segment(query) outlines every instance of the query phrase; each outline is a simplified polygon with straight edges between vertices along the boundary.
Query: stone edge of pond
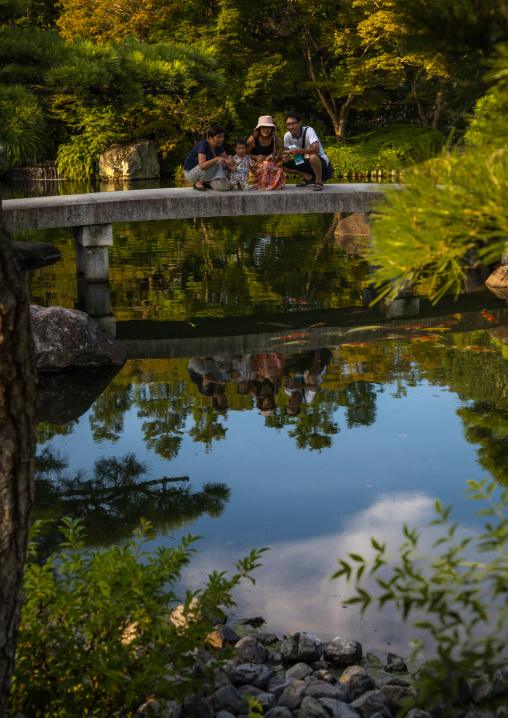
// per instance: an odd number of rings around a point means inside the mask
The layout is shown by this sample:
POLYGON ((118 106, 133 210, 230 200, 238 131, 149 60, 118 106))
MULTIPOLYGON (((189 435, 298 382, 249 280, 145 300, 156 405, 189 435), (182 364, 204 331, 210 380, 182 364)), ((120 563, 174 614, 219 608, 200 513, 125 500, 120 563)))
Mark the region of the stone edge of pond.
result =
MULTIPOLYGON (((313 634, 303 631, 286 634, 282 637, 262 630, 264 619, 259 616, 241 619, 230 615, 227 625, 219 623, 208 637, 211 652, 227 648, 235 653, 224 662, 223 669, 215 672, 216 681, 212 691, 195 696, 187 696, 182 704, 153 695, 138 707, 135 717, 156 716, 163 718, 247 718, 249 710, 245 697, 249 696, 257 701, 257 708, 265 718, 394 718, 405 708, 407 718, 432 718, 435 714, 414 706, 416 674, 428 661, 422 653, 408 661, 387 651, 363 651, 361 644, 353 639, 339 637, 323 642, 313 634)), ((480 676, 463 688, 460 705, 452 706, 452 714, 458 718, 508 718, 508 681, 495 684, 486 676, 480 676), (498 696, 501 689, 507 704, 493 710, 481 708, 484 702, 498 696)), ((198 665, 215 659, 207 650, 199 652, 198 665)))

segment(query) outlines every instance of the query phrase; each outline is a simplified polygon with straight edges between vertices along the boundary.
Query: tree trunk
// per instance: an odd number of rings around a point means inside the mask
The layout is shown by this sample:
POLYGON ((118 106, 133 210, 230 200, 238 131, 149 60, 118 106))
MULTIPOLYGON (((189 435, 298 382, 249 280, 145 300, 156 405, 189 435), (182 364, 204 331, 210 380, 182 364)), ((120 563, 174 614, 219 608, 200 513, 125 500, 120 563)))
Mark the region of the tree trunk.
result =
POLYGON ((32 505, 34 461, 36 430, 35 403, 35 373, 27 297, 2 218, 0 201, 0 435, 2 443, 0 457, 0 718, 6 713, 12 675, 20 614, 22 585, 32 505))
POLYGON ((340 144, 345 144, 346 140, 345 132, 347 119, 349 112, 353 104, 355 99, 355 95, 349 94, 345 102, 342 106, 340 111, 339 120, 338 132, 336 132, 337 140, 340 144))
POLYGON ((441 115, 444 104, 445 88, 447 80, 444 76, 440 81, 440 87, 436 97, 435 107, 432 122, 432 128, 437 129, 437 128, 441 115))
POLYGON ((428 125, 426 117, 417 88, 416 77, 412 76, 410 79, 410 83, 413 95, 415 101, 422 126, 426 127, 428 125))

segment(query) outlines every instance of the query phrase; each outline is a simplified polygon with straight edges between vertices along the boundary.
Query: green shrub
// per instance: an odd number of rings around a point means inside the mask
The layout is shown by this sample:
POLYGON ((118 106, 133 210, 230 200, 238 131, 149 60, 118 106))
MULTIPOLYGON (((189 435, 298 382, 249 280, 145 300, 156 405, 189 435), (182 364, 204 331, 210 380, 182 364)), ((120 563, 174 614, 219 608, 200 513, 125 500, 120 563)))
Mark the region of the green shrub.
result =
POLYGON ((205 680, 213 682, 214 662, 203 665, 200 672, 196 671, 196 649, 204 647, 206 635, 213 629, 211 615, 222 617, 220 606, 229 607, 234 605, 231 592, 244 576, 252 580, 251 573, 258 565, 262 551, 252 551, 248 557, 235 564, 237 571, 230 579, 223 573, 211 572, 204 590, 186 593, 183 615, 190 619, 184 628, 175 626, 170 620, 170 608, 177 600, 173 587, 196 550, 191 546, 196 539, 188 535, 177 548, 158 548, 148 553, 143 547, 152 533, 146 521, 125 545, 93 550, 84 549, 83 530, 78 521, 63 519, 65 540, 59 551, 43 565, 38 564, 35 541, 40 530, 40 522, 35 526, 24 583, 24 599, 11 700, 13 714, 19 711, 30 718, 43 715, 51 717, 133 715, 137 706, 145 697, 153 694, 180 701, 189 693, 197 692, 205 680))
POLYGON ((27 89, 20 85, 13 85, 9 87, 0 86, 0 143, 6 146, 8 161, 11 166, 27 161, 37 161, 45 149, 47 129, 43 111, 36 99, 27 89))
POLYGON ((465 684, 485 675, 497 691, 490 701, 482 703, 482 707, 504 705, 508 697, 508 683, 498 678, 507 662, 508 608, 508 489, 502 492, 497 503, 493 496, 498 485, 485 479, 481 483, 469 481, 468 497, 488 504, 476 513, 490 517, 482 533, 467 536, 460 540, 456 539, 458 522, 450 523, 450 507, 442 507, 437 499, 435 505, 437 517, 430 525, 442 527, 442 535, 433 545, 441 547, 441 554, 429 557, 419 554, 418 544, 420 537, 417 531, 404 526, 405 542, 400 548, 396 559, 387 555, 386 545, 371 539, 375 555, 370 564, 359 554, 349 554, 349 560, 339 560, 340 568, 332 578, 343 576, 355 582, 355 595, 344 603, 359 604, 363 613, 372 604, 379 608, 392 603, 405 621, 417 614, 410 624, 428 634, 428 639, 413 641, 415 653, 426 647, 436 654, 418 675, 416 686, 419 705, 428 711, 458 702, 465 684), (373 578, 379 591, 374 597, 362 587, 361 580, 367 575, 373 578))
POLYGON ((97 177, 100 155, 104 153, 112 143, 125 139, 125 133, 120 128, 121 124, 115 113, 109 109, 102 110, 87 110, 86 114, 75 126, 77 133, 69 137, 67 141, 59 146, 56 161, 59 171, 65 179, 78 180, 89 180, 97 177))
POLYGON ((423 127, 416 125, 392 125, 382 129, 378 129, 356 138, 352 138, 345 147, 336 143, 324 147, 326 153, 335 169, 335 175, 362 174, 371 171, 383 170, 387 171, 398 170, 410 164, 421 162, 437 155, 441 150, 445 142, 445 137, 443 133, 428 127, 423 127))

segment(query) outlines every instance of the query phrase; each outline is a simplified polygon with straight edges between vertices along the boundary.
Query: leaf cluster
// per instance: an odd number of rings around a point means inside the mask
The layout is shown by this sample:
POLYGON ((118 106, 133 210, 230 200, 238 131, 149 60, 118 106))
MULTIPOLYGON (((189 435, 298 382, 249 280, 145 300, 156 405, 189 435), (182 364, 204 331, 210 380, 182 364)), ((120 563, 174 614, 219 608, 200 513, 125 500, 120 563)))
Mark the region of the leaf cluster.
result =
POLYGON ((388 556, 386 544, 371 538, 375 557, 369 562, 359 554, 349 554, 348 559, 339 560, 340 568, 331 578, 343 577, 354 583, 355 595, 344 603, 358 605, 363 613, 373 605, 380 609, 386 604, 392 604, 403 619, 426 634, 427 640, 413 641, 415 654, 425 648, 436 654, 417 675, 417 704, 430 710, 457 702, 466 683, 472 681, 479 674, 488 676, 494 687, 490 705, 504 705, 508 694, 508 687, 498 678, 506 661, 506 635, 508 628, 508 490, 504 490, 496 499, 496 482, 485 479, 481 482, 468 481, 468 498, 485 502, 486 506, 476 513, 487 517, 483 532, 458 539, 458 523, 450 520, 451 507, 442 506, 439 501, 435 502, 436 519, 429 525, 439 527, 441 535, 433 545, 440 550, 437 556, 422 555, 419 548, 420 533, 404 525, 405 541, 400 547, 396 557, 388 556), (367 576, 375 582, 376 594, 370 593, 361 585, 367 576))
POLYGON ((183 622, 176 626, 171 620, 171 609, 178 600, 175 585, 196 551, 193 545, 197 538, 188 535, 176 548, 161 547, 148 551, 144 545, 154 533, 146 520, 125 545, 93 550, 85 549, 83 529, 77 520, 64 519, 62 532, 65 538, 57 553, 41 566, 37 559, 37 537, 41 529, 40 521, 34 526, 23 590, 24 598, 10 707, 28 716, 113 715, 134 715, 137 705, 147 696, 154 694, 181 701, 187 694, 197 692, 206 681, 212 682, 218 662, 200 663, 197 652, 204 647, 206 636, 213 629, 212 615, 222 617, 222 608, 234 605, 232 591, 244 577, 253 581, 252 572, 259 564, 263 550, 251 552, 249 556, 235 563, 236 572, 232 576, 212 571, 203 590, 186 593, 183 605, 183 622))

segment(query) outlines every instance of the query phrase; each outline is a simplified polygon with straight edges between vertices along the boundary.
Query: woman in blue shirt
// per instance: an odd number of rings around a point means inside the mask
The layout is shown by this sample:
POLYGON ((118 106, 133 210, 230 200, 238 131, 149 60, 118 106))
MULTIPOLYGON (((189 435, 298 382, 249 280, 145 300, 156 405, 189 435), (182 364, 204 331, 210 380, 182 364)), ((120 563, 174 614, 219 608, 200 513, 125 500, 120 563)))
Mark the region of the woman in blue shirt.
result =
POLYGON ((184 163, 184 175, 188 182, 192 183, 194 189, 198 191, 207 191, 203 183, 208 183, 212 189, 220 191, 230 190, 230 184, 225 173, 225 167, 234 168, 229 166, 228 158, 223 146, 224 138, 224 130, 219 124, 213 124, 208 131, 208 138, 197 143, 191 150, 184 163))

